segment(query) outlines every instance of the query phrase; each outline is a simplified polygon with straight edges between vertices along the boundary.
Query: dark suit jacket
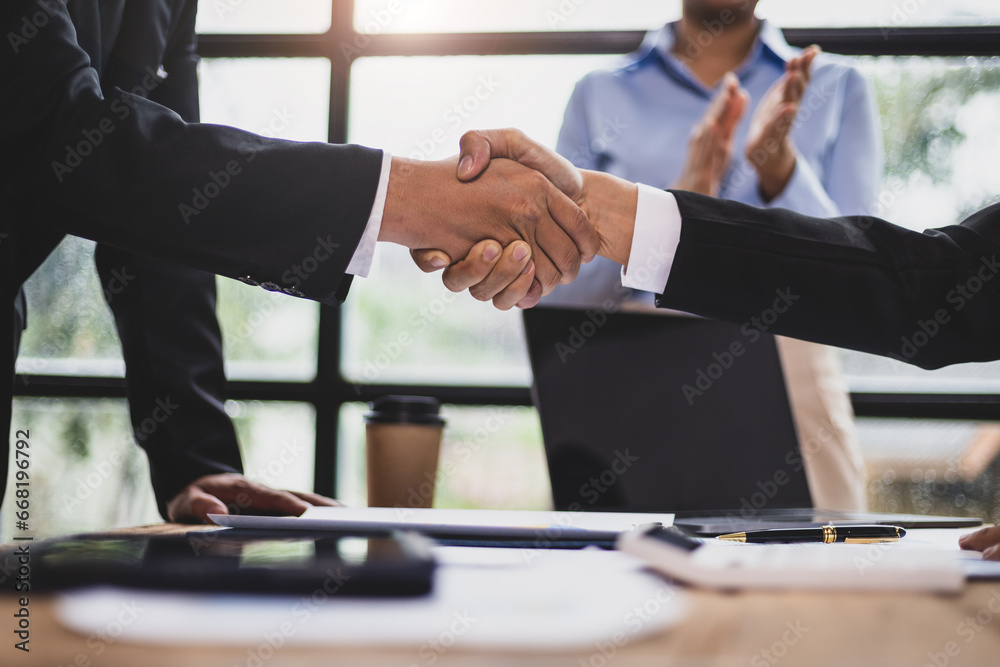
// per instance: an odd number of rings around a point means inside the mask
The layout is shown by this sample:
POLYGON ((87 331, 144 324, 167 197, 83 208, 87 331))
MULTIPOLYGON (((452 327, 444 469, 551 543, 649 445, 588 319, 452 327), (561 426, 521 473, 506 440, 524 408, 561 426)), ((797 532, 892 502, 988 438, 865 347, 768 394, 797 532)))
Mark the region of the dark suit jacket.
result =
MULTIPOLYGON (((0 134, 7 148, 0 169, 0 362, 10 378, 24 312, 17 300, 17 289, 67 232, 100 240, 96 261, 104 285, 117 273, 128 277, 123 290, 106 290, 123 346, 131 417, 138 441, 149 454, 153 485, 162 514, 169 499, 194 478, 210 473, 242 470, 235 434, 223 407, 226 391, 215 305, 214 276, 174 264, 181 261, 267 288, 337 304, 351 283, 343 274, 369 215, 381 164, 381 153, 364 148, 271 141, 229 128, 199 125, 194 26, 197 0, 79 0, 69 3, 15 0, 0 5, 0 26, 5 37, 0 53, 0 134), (307 257, 322 258, 321 269, 303 281, 292 268, 307 257)), ((10 424, 10 384, 0 394, 0 425, 10 424)))
MULTIPOLYGON (((50 0, 6 0, 0 4, 0 34, 5 35, 0 54, 0 136, 6 157, 0 164, 0 193, 10 215, 33 220, 35 225, 97 240, 119 248, 181 263, 325 303, 340 303, 350 282, 344 273, 364 230, 375 196, 381 167, 382 151, 354 146, 291 142, 265 138, 233 128, 185 122, 176 112, 146 97, 183 108, 184 79, 193 76, 194 43, 184 44, 171 61, 161 63, 168 76, 159 83, 158 71, 129 71, 134 88, 104 87, 90 57, 77 41, 77 33, 64 3, 50 0), (309 257, 321 259, 321 268, 303 281, 293 270, 309 257), (171 68, 178 73, 178 85, 173 85, 171 68)), ((147 0, 125 3, 119 47, 135 57, 145 49, 161 53, 181 22, 193 22, 195 2, 147 0), (158 34, 142 29, 157 25, 158 34)), ((107 67, 129 69, 129 63, 112 52, 107 67)))
POLYGON ((674 192, 682 217, 680 242, 665 290, 657 299, 658 305, 745 325, 745 330, 754 329, 892 357, 930 369, 956 363, 1000 359, 1000 204, 981 210, 959 224, 918 233, 873 217, 862 216, 823 220, 780 209, 763 209, 685 192, 674 192))

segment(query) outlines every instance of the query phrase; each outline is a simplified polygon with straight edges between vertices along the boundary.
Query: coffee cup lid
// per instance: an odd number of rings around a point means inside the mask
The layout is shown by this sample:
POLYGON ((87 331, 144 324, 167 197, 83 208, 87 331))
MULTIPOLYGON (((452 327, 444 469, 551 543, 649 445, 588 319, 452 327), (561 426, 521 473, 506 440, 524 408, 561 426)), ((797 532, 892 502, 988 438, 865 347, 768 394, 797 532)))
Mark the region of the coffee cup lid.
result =
POLYGON ((443 425, 446 421, 439 415, 440 401, 432 397, 389 395, 376 399, 369 404, 370 411, 365 417, 366 423, 403 423, 437 425, 443 425))

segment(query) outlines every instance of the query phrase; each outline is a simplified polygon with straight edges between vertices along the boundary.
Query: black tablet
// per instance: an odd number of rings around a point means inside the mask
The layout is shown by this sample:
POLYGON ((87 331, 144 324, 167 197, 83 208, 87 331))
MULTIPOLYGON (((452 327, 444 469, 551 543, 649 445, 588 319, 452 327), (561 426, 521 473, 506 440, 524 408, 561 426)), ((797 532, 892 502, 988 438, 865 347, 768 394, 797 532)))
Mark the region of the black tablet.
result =
POLYGON ((313 594, 321 591, 330 596, 416 596, 430 593, 435 565, 427 538, 412 533, 395 533, 381 537, 328 534, 219 530, 168 536, 88 536, 44 541, 31 546, 32 590, 61 590, 94 585, 113 585, 146 589, 268 594, 313 594))

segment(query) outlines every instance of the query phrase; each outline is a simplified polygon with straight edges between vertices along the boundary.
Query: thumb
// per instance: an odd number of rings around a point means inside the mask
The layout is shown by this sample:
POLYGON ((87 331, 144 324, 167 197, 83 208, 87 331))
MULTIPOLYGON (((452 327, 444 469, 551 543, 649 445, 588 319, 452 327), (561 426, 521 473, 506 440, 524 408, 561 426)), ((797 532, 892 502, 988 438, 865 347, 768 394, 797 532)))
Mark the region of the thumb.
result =
POLYGON ((460 156, 457 174, 458 179, 463 181, 470 180, 478 176, 485 170, 493 156, 491 144, 484 131, 473 130, 465 133, 460 140, 460 156))
POLYGON ((441 250, 433 249, 410 249, 411 257, 416 265, 425 273, 429 273, 437 271, 449 266, 452 262, 450 256, 441 250))

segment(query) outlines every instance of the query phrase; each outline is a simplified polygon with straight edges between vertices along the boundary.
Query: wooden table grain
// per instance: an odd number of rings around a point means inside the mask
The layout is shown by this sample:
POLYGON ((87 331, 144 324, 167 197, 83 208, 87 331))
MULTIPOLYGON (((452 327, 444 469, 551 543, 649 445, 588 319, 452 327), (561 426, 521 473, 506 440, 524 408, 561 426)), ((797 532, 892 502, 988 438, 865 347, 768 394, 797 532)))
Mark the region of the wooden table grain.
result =
MULTIPOLYGON (((14 650, 13 615, 18 607, 15 597, 0 596, 0 664, 4 667, 119 667, 286 667, 341 665, 356 667, 490 666, 517 663, 536 665, 570 665, 574 667, 693 666, 749 665, 753 667, 842 665, 909 666, 1000 665, 1000 582, 970 582, 960 594, 768 592, 725 593, 686 589, 689 612, 682 622, 659 635, 619 646, 593 646, 571 653, 473 652, 455 649, 429 656, 412 649, 388 649, 371 646, 317 648, 283 647, 266 656, 254 655, 248 647, 151 646, 101 641, 75 634, 56 623, 52 598, 36 594, 30 598, 31 636, 30 653, 14 650)), ((162 525, 115 532, 162 534, 192 530, 190 526, 162 525)))

